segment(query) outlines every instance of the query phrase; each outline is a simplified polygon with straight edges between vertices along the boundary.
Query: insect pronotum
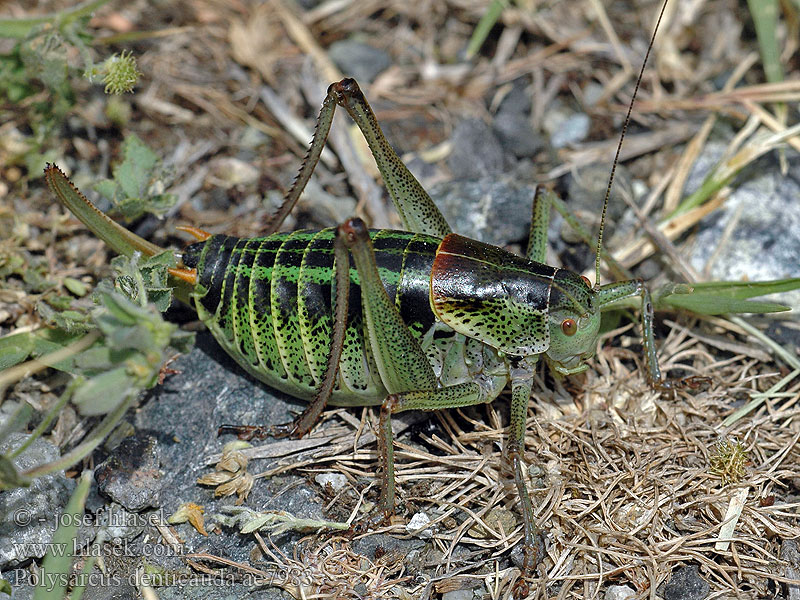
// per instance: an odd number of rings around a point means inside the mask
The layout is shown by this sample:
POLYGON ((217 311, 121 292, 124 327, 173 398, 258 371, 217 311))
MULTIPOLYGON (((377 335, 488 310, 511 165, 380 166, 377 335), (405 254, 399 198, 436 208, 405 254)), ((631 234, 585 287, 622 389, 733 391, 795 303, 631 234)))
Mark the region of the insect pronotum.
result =
MULTIPOLYGON (((311 403, 291 425, 246 429, 251 436, 265 432, 301 435, 308 432, 327 403, 342 406, 380 405, 381 514, 390 515, 395 507, 394 463, 391 416, 403 411, 454 408, 491 402, 510 384, 512 399, 507 451, 521 503, 524 526, 523 575, 531 575, 541 557, 542 545, 524 475, 523 450, 526 417, 536 363, 541 356, 560 375, 580 373, 595 352, 601 313, 630 298, 639 299, 649 382, 654 386, 663 385, 655 351, 650 294, 640 279, 593 286, 586 278, 568 270, 544 265, 551 192, 541 190, 534 199, 529 243, 525 257, 453 233, 439 210, 390 146, 355 80, 345 79, 329 86, 307 157, 273 224, 273 233, 251 240, 207 233, 193 227, 182 228, 198 239, 184 250, 181 268, 171 270, 179 299, 194 303, 199 316, 223 348, 251 375, 273 387, 311 403), (334 229, 274 233, 299 197, 321 154, 337 105, 345 108, 364 134, 406 230, 368 230, 360 219, 351 219, 334 229)), ((163 250, 126 230, 93 207, 55 165, 46 167, 46 180, 59 199, 97 235, 119 253, 153 255, 163 250)))

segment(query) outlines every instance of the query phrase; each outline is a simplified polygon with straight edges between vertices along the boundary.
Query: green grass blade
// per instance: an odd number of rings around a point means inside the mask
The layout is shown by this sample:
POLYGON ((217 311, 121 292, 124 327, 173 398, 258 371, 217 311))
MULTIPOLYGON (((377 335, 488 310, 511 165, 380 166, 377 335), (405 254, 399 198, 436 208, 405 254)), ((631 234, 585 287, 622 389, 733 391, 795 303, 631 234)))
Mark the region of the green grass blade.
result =
POLYGON ((51 14, 39 17, 15 19, 0 19, 0 37, 17 39, 21 39, 29 35, 33 28, 48 22, 58 22, 61 26, 70 23, 78 19, 90 16, 94 11, 110 1, 111 0, 90 0, 64 11, 51 14))
POLYGON ((769 294, 778 293, 795 290, 800 288, 800 278, 787 278, 787 279, 764 281, 750 282, 708 282, 691 284, 691 286, 695 292, 712 292, 720 296, 738 299, 746 299, 769 294))
POLYGON ((800 289, 800 277, 760 282, 712 282, 684 285, 666 284, 653 293, 655 310, 674 309, 684 309, 700 314, 713 315, 743 313, 766 313, 787 311, 791 308, 771 301, 753 301, 747 299, 765 295, 800 289))
POLYGON ((778 0, 748 0, 748 5, 754 24, 759 45, 760 53, 767 81, 771 83, 783 81, 784 77, 783 68, 780 61, 780 51, 776 37, 776 33, 778 26, 778 13, 779 5, 778 0))
POLYGON ((466 51, 466 57, 468 60, 475 56, 482 46, 491 30, 495 25, 507 3, 506 1, 500 0, 493 0, 475 28, 470 38, 466 51))
POLYGON ((82 521, 85 503, 92 478, 91 471, 85 471, 82 476, 64 511, 63 516, 69 515, 68 519, 59 519, 60 524, 54 534, 49 548, 45 556, 39 576, 39 583, 35 588, 33 600, 50 600, 65 597, 72 566, 74 547, 78 523, 82 521))
POLYGON ((698 314, 713 315, 740 313, 770 313, 787 311, 791 308, 780 303, 734 299, 716 296, 712 294, 693 293, 684 295, 673 295, 663 298, 662 301, 673 308, 688 310, 698 314))

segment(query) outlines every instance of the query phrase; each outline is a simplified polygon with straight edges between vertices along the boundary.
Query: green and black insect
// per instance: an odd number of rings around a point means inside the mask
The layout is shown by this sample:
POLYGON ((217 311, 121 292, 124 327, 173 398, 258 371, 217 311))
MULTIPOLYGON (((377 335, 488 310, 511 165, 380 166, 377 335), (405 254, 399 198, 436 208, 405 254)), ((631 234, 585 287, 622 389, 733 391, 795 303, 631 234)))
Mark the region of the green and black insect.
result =
MULTIPOLYGON (((529 245, 525 257, 453 233, 435 204, 389 145, 355 80, 345 79, 329 86, 309 153, 268 235, 249 239, 207 233, 192 227, 183 228, 198 239, 183 252, 181 268, 173 269, 177 297, 192 303, 221 346, 249 373, 270 386, 311 403, 293 423, 278 427, 229 428, 225 431, 302 435, 309 431, 327 403, 339 406, 380 405, 381 514, 391 514, 395 506, 394 464, 391 416, 402 411, 454 408, 491 402, 509 385, 512 393, 508 454, 522 506, 524 525, 524 575, 532 574, 542 554, 541 538, 526 484, 523 460, 525 425, 536 364, 542 357, 556 373, 565 375, 583 372, 596 349, 602 312, 635 302, 640 308, 648 378, 653 387, 665 386, 657 361, 653 330, 653 307, 647 287, 638 279, 598 285, 569 270, 544 265, 551 195, 546 189, 537 193, 533 203, 529 245), (337 105, 347 110, 365 136, 406 230, 368 230, 361 220, 352 218, 338 227, 314 231, 275 232, 302 192, 321 154, 337 105)), ((50 188, 77 217, 117 252, 130 256, 136 251, 151 256, 164 250, 126 230, 95 209, 54 165, 44 171, 50 188)))
MULTIPOLYGON (((329 87, 310 152, 280 214, 287 214, 309 178, 324 143, 336 105, 344 107, 363 131, 407 230, 368 230, 360 219, 351 219, 337 228, 280 233, 249 239, 209 234, 192 227, 182 228, 200 239, 184 250, 181 269, 174 269, 179 298, 192 299, 199 315, 223 348, 251 375, 271 386, 296 397, 312 401, 306 411, 289 426, 248 429, 250 435, 264 432, 304 435, 327 403, 342 406, 380 405, 381 512, 390 514, 396 506, 391 416, 401 411, 455 408, 491 402, 510 384, 512 395, 511 423, 508 453, 523 506, 526 571, 532 571, 541 556, 538 533, 523 471, 523 448, 526 417, 536 363, 541 356, 559 375, 583 372, 596 349, 601 313, 633 297, 640 303, 649 377, 653 386, 661 383, 652 330, 653 310, 648 290, 640 279, 592 287, 588 279, 573 272, 544 264, 551 191, 542 191, 534 198, 530 240, 525 258, 452 232, 437 207, 390 147, 356 82, 347 78, 329 87)), ((96 210, 54 165, 45 170, 49 185, 74 214, 119 253, 153 255, 163 250, 133 234, 96 210)))

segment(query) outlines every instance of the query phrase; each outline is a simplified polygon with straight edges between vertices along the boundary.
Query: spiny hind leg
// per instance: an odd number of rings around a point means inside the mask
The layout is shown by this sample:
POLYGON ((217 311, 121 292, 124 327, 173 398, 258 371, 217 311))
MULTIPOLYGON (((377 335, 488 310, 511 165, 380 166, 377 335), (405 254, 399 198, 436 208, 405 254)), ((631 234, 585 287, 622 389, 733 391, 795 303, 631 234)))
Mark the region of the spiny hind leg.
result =
POLYGON ((264 229, 264 235, 269 235, 276 232, 285 219, 292 210, 314 171, 324 148, 330 129, 336 107, 336 98, 330 92, 330 87, 319 113, 312 140, 300 170, 277 212, 272 217, 269 223, 264 229))
POLYGON ((359 278, 366 339, 376 363, 383 384, 389 393, 381 408, 379 440, 379 452, 382 469, 380 510, 386 515, 394 511, 395 497, 393 440, 390 415, 407 410, 431 410, 467 406, 485 402, 488 393, 476 383, 470 382, 437 388, 437 380, 425 354, 401 317, 393 300, 389 297, 379 276, 372 246, 366 227, 360 219, 353 219, 339 226, 338 234, 345 242, 351 253, 359 278))
POLYGON ((548 243, 548 232, 550 216, 550 209, 554 193, 551 189, 537 187, 533 197, 531 222, 526 257, 530 260, 541 263, 546 263, 546 254, 548 243))
POLYGON ((326 141, 337 105, 345 108, 362 132, 372 152, 390 195, 406 229, 414 232, 443 237, 452 230, 428 194, 388 143, 374 114, 355 80, 347 78, 330 85, 318 117, 313 138, 300 170, 291 188, 287 193, 281 206, 266 229, 266 234, 275 232, 295 205, 318 162, 326 141))
POLYGON ((367 101, 355 80, 347 78, 331 85, 328 90, 328 97, 335 97, 337 104, 345 108, 357 125, 366 139, 389 193, 406 229, 416 233, 424 233, 442 238, 452 231, 443 216, 423 187, 403 163, 386 139, 378 122, 367 101))

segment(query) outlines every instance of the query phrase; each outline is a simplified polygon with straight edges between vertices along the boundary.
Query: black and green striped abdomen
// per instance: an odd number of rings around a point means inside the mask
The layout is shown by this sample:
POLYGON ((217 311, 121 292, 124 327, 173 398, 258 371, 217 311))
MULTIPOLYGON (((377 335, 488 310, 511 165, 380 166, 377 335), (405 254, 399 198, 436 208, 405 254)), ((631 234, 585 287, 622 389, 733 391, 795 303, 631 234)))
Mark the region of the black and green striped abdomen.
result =
MULTIPOLYGON (((248 239, 217 235, 189 247, 184 254, 184 265, 197 269, 198 277, 195 298, 198 315, 229 354, 252 375, 270 385, 292 395, 306 399, 312 397, 325 369, 331 342, 334 266, 333 244, 336 230, 332 228, 318 231, 298 231, 248 239)), ((401 231, 371 230, 370 234, 380 275, 390 297, 394 299, 402 317, 419 340, 434 323, 429 300, 430 269, 440 240, 430 236, 401 231)), ((351 262, 348 320, 339 378, 331 402, 340 405, 380 404, 385 392, 364 338, 358 275, 351 262)))

